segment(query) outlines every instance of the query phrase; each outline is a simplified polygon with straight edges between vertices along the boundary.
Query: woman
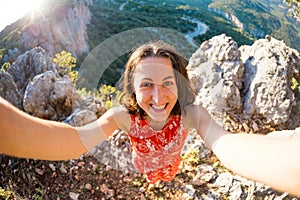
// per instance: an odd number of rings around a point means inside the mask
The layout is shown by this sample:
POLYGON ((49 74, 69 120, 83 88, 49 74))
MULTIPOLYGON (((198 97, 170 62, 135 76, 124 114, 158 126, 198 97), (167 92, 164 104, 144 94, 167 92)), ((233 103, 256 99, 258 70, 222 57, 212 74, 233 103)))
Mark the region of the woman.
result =
POLYGON ((189 129, 196 129, 206 143, 216 154, 226 167, 248 178, 265 183, 276 189, 300 196, 300 159, 298 155, 300 144, 300 138, 280 138, 255 135, 231 134, 215 123, 205 109, 193 103, 195 96, 189 84, 186 69, 187 62, 177 53, 173 47, 161 42, 153 42, 141 46, 132 53, 126 66, 124 82, 124 93, 122 99, 122 106, 110 109, 96 121, 85 126, 76 128, 62 123, 38 119, 21 112, 1 98, 0 105, 0 152, 11 156, 52 160, 58 160, 76 158, 111 135, 117 129, 127 131, 134 151, 134 164, 139 171, 146 174, 149 182, 153 183, 159 180, 170 181, 175 177, 180 161, 180 153, 189 129))

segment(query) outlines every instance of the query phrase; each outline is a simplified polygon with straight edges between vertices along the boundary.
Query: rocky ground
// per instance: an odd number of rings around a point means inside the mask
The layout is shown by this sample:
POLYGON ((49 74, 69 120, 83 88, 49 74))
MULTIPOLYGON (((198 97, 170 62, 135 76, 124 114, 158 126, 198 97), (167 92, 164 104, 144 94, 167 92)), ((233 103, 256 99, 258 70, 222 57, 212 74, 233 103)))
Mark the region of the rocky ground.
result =
MULTIPOLYGON (((99 161, 106 161, 102 158, 97 157, 95 153, 90 152, 80 158, 72 160, 57 162, 26 159, 19 159, 6 156, 0 154, 0 199, 42 199, 57 200, 70 199, 74 200, 79 199, 174 199, 244 199, 248 200, 257 199, 262 199, 266 200, 271 199, 281 200, 298 199, 285 193, 279 193, 262 184, 247 180, 226 170, 210 150, 206 148, 203 142, 198 136, 191 132, 182 156, 182 163, 179 171, 175 179, 171 182, 160 182, 154 185, 148 183, 143 175, 130 170, 126 170, 126 166, 118 170, 99 161)), ((111 150, 126 153, 129 155, 131 150, 128 141, 124 135, 121 137, 116 134, 110 139, 110 144, 116 144, 115 147, 110 146, 111 150)), ((104 151, 105 147, 99 147, 97 151, 104 151)), ((120 164, 129 163, 128 159, 119 163, 120 164)), ((118 157, 124 159, 124 155, 118 157)))

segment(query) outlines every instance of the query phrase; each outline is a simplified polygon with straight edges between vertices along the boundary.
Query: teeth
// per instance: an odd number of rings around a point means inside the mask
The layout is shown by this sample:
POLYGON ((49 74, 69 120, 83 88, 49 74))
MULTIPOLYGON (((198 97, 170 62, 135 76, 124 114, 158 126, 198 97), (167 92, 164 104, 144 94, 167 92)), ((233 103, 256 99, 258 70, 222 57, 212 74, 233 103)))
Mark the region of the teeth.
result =
POLYGON ((153 108, 158 110, 166 108, 165 107, 165 105, 152 105, 153 108))

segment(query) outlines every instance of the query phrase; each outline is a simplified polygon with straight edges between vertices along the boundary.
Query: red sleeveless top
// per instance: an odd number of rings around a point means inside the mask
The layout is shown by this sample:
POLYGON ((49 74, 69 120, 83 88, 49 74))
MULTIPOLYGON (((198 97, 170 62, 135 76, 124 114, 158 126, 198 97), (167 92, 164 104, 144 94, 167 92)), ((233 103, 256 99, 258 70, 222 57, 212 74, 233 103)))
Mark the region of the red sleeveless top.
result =
POLYGON ((154 183, 160 180, 167 181, 172 181, 177 173, 180 162, 181 151, 184 145, 185 140, 187 136, 187 131, 183 129, 182 120, 182 116, 173 116, 163 129, 159 131, 153 129, 148 125, 147 121, 142 119, 138 116, 131 115, 131 125, 129 133, 129 137, 133 148, 133 161, 135 166, 140 173, 145 173, 149 182, 154 183))

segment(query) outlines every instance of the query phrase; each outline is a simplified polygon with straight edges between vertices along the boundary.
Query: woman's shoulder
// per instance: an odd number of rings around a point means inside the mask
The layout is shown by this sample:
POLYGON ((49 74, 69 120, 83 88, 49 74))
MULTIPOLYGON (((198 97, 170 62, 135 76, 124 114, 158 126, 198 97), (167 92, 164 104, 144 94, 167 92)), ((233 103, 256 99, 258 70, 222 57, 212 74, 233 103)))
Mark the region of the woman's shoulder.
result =
POLYGON ((183 123, 185 128, 187 129, 191 128, 195 128, 198 126, 200 118, 204 116, 206 116, 207 111, 200 105, 193 103, 195 104, 190 104, 186 106, 184 110, 186 111, 182 113, 183 119, 183 123))
POLYGON ((127 109, 123 106, 118 106, 110 109, 108 111, 114 118, 114 119, 120 128, 122 128, 122 130, 127 131, 130 129, 131 121, 130 115, 127 109))

